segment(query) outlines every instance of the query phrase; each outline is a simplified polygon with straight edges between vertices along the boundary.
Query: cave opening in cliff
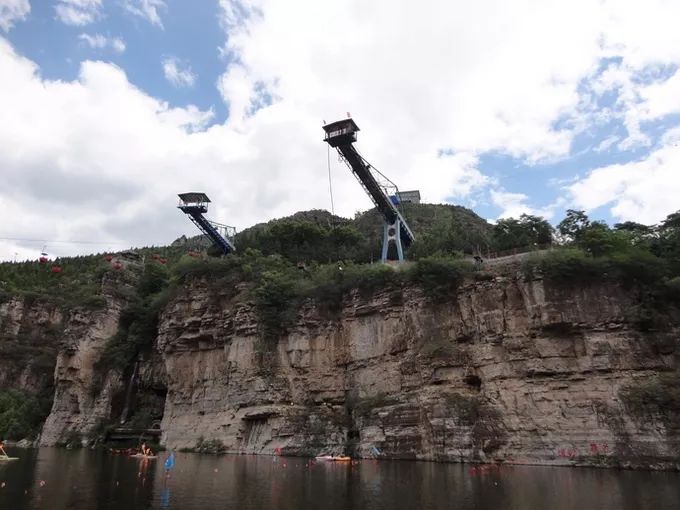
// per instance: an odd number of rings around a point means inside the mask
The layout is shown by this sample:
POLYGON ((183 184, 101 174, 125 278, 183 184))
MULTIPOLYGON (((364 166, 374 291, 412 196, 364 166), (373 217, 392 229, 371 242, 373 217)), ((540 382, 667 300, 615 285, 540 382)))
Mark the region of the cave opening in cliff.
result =
POLYGON ((478 376, 474 374, 468 374, 463 379, 465 383, 469 386, 478 390, 481 389, 482 383, 481 378, 478 376))

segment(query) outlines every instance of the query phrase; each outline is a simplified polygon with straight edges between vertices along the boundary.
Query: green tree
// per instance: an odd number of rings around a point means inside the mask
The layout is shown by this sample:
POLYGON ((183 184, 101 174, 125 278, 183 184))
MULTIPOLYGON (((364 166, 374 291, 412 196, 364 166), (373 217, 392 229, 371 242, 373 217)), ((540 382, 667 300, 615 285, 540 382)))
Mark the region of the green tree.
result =
POLYGON ((519 219, 512 218, 502 219, 497 222, 492 231, 492 243, 495 250, 505 250, 514 248, 539 245, 551 244, 554 231, 553 227, 543 218, 532 215, 522 214, 519 219))
POLYGON ((669 215, 658 227, 658 239, 654 249, 657 255, 668 260, 671 270, 674 275, 680 275, 680 211, 669 215))
POLYGON ((629 250, 631 244, 628 236, 622 232, 612 230, 603 222, 593 222, 578 233, 576 244, 588 253, 596 257, 618 253, 623 253, 629 250))
POLYGON ((631 221, 614 224, 614 230, 628 236, 630 242, 633 246, 650 247, 656 239, 656 231, 655 227, 646 225, 631 221))
POLYGON ((40 398, 22 390, 6 389, 0 391, 0 438, 16 440, 35 436, 39 431, 40 426, 49 412, 51 405, 51 398, 40 398))
POLYGON ((578 210, 568 209, 566 212, 566 216, 557 226, 557 230, 564 241, 570 242, 577 241, 583 232, 590 224, 590 220, 583 210, 578 210))

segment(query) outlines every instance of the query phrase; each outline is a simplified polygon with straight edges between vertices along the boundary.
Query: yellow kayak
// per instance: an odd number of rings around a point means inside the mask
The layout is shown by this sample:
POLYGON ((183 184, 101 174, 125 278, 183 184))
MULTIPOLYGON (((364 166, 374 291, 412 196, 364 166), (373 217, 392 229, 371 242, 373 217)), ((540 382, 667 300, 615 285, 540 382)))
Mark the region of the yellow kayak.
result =
POLYGON ((342 462, 351 461, 351 457, 347 456, 338 456, 325 455, 321 456, 318 456, 314 458, 318 461, 335 461, 342 462))

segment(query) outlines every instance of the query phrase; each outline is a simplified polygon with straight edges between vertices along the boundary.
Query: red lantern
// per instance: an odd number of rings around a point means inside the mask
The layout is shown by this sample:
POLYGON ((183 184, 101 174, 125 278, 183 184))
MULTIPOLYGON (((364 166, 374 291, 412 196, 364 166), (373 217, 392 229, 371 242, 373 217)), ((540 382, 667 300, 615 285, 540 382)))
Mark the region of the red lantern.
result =
POLYGON ((62 272, 62 268, 59 266, 52 266, 51 271, 53 273, 60 273, 62 272))
POLYGON ((120 270, 123 267, 121 263, 117 262, 116 262, 112 264, 112 268, 116 270, 120 270))
POLYGON ((44 265, 45 264, 48 262, 48 258, 44 256, 41 256, 39 259, 39 263, 44 265))

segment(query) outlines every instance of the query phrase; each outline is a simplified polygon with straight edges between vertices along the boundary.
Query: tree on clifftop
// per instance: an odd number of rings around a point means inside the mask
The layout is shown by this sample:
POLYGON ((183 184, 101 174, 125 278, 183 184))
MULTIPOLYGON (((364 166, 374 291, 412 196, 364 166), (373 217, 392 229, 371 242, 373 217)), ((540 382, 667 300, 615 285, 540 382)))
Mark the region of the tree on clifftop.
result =
POLYGON ((499 220, 493 228, 492 235, 492 243, 495 250, 506 250, 521 247, 550 244, 553 238, 554 228, 544 219, 537 216, 522 214, 519 219, 511 218, 503 219, 499 220))
POLYGON ((566 212, 566 216, 557 226, 557 230, 563 242, 577 242, 582 233, 590 224, 589 218, 583 210, 578 210, 568 209, 566 212))
POLYGON ((675 275, 680 275, 680 211, 671 214, 657 227, 658 235, 658 239, 653 251, 659 256, 667 259, 671 263, 672 270, 675 275))

